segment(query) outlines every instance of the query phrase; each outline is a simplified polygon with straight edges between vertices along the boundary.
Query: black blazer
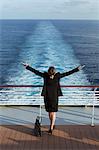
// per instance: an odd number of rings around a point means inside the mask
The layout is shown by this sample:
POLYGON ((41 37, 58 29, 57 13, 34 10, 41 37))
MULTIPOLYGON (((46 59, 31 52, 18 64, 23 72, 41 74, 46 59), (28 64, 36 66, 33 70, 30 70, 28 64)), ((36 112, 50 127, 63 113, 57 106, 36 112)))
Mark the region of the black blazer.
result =
POLYGON ((57 96, 63 96, 62 91, 60 85, 60 79, 64 77, 72 74, 79 71, 78 67, 74 69, 67 72, 62 73, 58 72, 56 73, 53 79, 50 79, 50 77, 48 73, 46 72, 43 73, 29 66, 27 66, 26 69, 30 70, 32 72, 41 77, 43 77, 44 81, 43 90, 42 88, 41 96, 46 96, 46 89, 47 89, 51 86, 53 86, 55 91, 56 89, 57 91, 57 96))

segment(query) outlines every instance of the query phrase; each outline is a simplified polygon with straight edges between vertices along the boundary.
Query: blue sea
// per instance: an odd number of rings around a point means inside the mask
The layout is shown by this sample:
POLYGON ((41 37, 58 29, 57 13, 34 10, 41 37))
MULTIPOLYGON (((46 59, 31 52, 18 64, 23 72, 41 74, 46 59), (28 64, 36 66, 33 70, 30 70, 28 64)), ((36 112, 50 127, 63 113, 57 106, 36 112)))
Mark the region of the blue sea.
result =
POLYGON ((85 65, 85 68, 79 72, 65 78, 61 80, 61 85, 99 85, 99 21, 83 20, 0 20, 0 50, 0 85, 6 85, 10 84, 17 85, 25 85, 29 84, 34 85, 43 84, 43 80, 39 77, 28 71, 23 67, 21 63, 25 62, 29 64, 33 67, 43 72, 47 71, 48 67, 52 65, 56 67, 57 71, 61 72, 68 71, 80 65, 85 65))
POLYGON ((69 20, 0 20, 0 27, 1 31, 0 42, 0 62, 1 78, 0 82, 1 85, 14 84, 42 84, 42 79, 29 72, 25 70, 21 64, 21 62, 26 62, 35 68, 41 71, 46 71, 49 66, 53 65, 58 69, 56 70, 62 72, 67 71, 81 64, 85 64, 86 66, 84 70, 76 74, 63 79, 62 82, 66 85, 80 84, 81 85, 88 85, 92 84, 95 85, 99 84, 99 21, 69 20))

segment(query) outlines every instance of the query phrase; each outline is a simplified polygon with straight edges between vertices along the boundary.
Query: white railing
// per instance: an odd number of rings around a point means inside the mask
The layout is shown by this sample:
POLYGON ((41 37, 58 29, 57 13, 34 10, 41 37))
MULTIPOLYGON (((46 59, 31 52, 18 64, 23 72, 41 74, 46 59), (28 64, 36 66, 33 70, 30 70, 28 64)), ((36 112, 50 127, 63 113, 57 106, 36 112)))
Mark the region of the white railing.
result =
MULTIPOLYGON (((41 95, 42 86, 40 85, 8 85, 4 86, 0 86, 0 105, 44 105, 43 98, 41 95)), ((99 86, 79 86, 75 85, 77 86, 61 86, 63 92, 63 96, 61 97, 59 97, 59 105, 83 105, 92 106, 94 102, 95 107, 96 106, 99 106, 99 91, 97 91, 97 88, 99 88, 99 86)))
MULTIPOLYGON (((4 86, 0 86, 0 104, 1 106, 6 105, 39 105, 40 107, 40 115, 41 113, 41 108, 44 104, 43 99, 44 98, 40 95, 42 87, 41 85, 2 85, 4 86)), ((90 125, 94 126, 94 108, 95 106, 99 106, 99 91, 97 90, 99 87, 99 86, 76 86, 78 85, 72 86, 67 86, 63 85, 65 86, 61 86, 63 93, 64 96, 60 97, 59 98, 59 105, 65 106, 69 105, 75 106, 73 105, 79 106, 83 105, 84 106, 92 106, 92 124, 90 125)))

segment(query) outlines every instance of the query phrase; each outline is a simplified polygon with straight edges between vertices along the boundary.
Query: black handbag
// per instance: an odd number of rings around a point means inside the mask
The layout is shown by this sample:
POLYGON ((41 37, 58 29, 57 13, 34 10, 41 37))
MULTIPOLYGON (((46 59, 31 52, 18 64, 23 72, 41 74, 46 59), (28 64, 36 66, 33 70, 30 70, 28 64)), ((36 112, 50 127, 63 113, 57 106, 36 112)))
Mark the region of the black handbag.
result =
POLYGON ((34 127, 34 132, 35 136, 42 136, 41 127, 41 118, 38 116, 37 116, 34 127))

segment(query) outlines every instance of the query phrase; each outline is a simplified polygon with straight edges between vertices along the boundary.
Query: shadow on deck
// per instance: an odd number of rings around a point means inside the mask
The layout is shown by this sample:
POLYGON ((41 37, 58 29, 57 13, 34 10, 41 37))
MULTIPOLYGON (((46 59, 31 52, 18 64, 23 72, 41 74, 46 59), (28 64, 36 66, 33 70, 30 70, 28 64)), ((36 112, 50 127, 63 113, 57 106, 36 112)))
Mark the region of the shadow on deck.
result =
POLYGON ((33 130, 33 126, 31 125, 1 125, 0 128, 0 136, 1 134, 0 141, 0 149, 3 150, 44 150, 84 150, 99 150, 99 125, 92 127, 88 125, 57 125, 52 135, 49 135, 47 132, 49 127, 45 125, 46 126, 42 126, 42 137, 38 137, 34 136, 33 130))

